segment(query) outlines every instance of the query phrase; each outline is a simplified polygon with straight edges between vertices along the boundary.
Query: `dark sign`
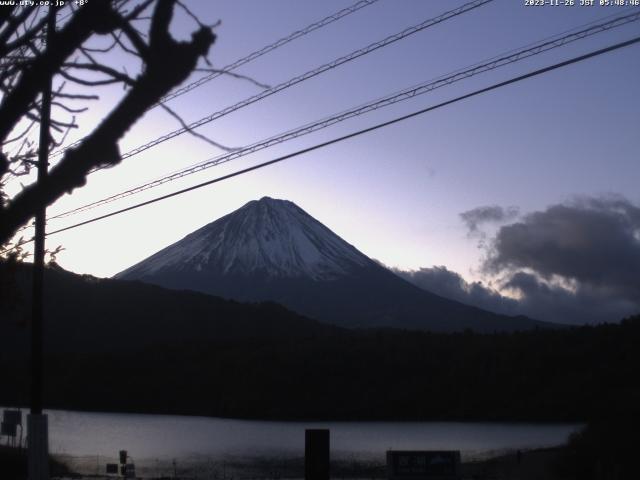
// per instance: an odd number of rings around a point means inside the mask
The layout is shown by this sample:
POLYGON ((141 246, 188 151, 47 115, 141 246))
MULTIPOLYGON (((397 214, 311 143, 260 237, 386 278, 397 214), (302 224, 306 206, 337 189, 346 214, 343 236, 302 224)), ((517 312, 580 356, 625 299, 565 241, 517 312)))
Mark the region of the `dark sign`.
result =
POLYGON ((387 451, 387 466, 389 479, 441 479, 455 478, 459 475, 460 455, 460 451, 387 451))
POLYGON ((17 433, 17 425, 13 423, 10 423, 2 422, 0 428, 0 434, 6 436, 15 437, 17 433))
POLYGON ((127 478, 135 478, 135 465, 133 464, 126 464, 125 467, 124 476, 127 478))
POLYGON ((119 452, 119 456, 120 464, 122 465, 126 464, 127 458, 127 451, 125 450, 120 450, 119 452))
POLYGON ((3 415, 3 422, 8 424, 21 425, 22 423, 22 412, 19 410, 4 410, 3 415))
POLYGON ((113 474, 117 475, 118 473, 118 464, 107 464, 106 467, 106 473, 109 474, 113 474))

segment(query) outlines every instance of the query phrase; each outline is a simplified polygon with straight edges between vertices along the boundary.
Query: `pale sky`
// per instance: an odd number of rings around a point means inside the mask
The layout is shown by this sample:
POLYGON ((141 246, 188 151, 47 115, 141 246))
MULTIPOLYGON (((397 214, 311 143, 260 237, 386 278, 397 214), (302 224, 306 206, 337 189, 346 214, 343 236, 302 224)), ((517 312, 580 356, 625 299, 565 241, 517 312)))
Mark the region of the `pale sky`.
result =
MULTIPOLYGON (((484 253, 469 236, 459 214, 483 205, 516 206, 524 214, 578 197, 616 193, 639 205, 640 99, 640 47, 633 46, 482 95, 378 131, 197 191, 48 238, 48 245, 67 248, 57 259, 65 269, 104 277, 117 273, 249 201, 266 196, 291 200, 367 255, 392 266, 408 269, 443 265, 470 280, 483 278, 478 269, 484 253)), ((526 7, 523 0, 498 0, 425 30, 202 127, 198 131, 227 146, 243 146, 610 15, 628 13, 628 8, 591 6, 526 7)), ((465 3, 457 0, 380 0, 374 4, 241 67, 238 72, 272 86, 465 3)), ((635 22, 495 71, 475 77, 298 139, 208 170, 68 219, 52 221, 48 228, 52 230, 209 179, 360 129, 547 65, 639 35, 640 22, 635 22)), ((356 0, 228 0, 224 1, 192 0, 188 3, 205 24, 222 20, 209 58, 215 67, 223 66, 349 5, 356 0)), ((91 202, 220 154, 220 150, 192 136, 183 135, 129 159, 113 169, 93 174, 84 188, 66 196, 48 210, 51 215, 91 202)), ((169 103, 189 123, 261 91, 242 79, 218 78, 169 103)), ((147 113, 120 144, 123 152, 179 127, 176 121, 159 109, 147 113)), ((117 88, 103 91, 101 100, 80 121, 83 127, 69 139, 79 139, 122 93, 117 88)), ((173 29, 182 36, 198 27, 180 13, 173 29)))

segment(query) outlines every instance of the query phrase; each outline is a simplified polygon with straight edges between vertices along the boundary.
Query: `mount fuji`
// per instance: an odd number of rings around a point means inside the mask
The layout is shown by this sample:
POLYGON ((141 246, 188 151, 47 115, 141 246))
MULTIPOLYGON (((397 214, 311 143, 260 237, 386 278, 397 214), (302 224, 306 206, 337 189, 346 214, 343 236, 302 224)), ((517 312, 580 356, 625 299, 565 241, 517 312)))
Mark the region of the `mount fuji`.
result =
POLYGON ((303 315, 325 322, 346 327, 391 327, 450 332, 466 329, 482 332, 522 330, 550 325, 523 317, 510 317, 496 314, 449 300, 413 286, 359 251, 292 202, 265 197, 250 202, 239 209, 199 229, 137 264, 117 274, 115 278, 140 281, 174 289, 198 291, 240 301, 275 301, 303 315))

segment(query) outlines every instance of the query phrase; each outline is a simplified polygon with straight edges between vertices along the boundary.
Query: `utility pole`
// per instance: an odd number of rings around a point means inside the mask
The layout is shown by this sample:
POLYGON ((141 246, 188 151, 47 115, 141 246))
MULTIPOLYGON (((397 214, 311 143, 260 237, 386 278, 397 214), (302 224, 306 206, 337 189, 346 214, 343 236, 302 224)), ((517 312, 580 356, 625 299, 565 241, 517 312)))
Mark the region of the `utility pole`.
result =
MULTIPOLYGON (((28 480, 49 480, 48 435, 48 417, 42 413, 43 409, 44 360, 43 347, 43 288, 46 220, 46 205, 42 200, 41 207, 35 216, 35 235, 32 300, 31 343, 31 408, 28 417, 28 480)), ((49 150, 52 80, 52 74, 47 80, 42 92, 40 122, 37 183, 41 185, 46 181, 48 170, 48 154, 49 150)), ((55 32, 56 16, 56 9, 53 5, 49 6, 46 33, 46 50, 50 50, 52 46, 52 40, 55 32)))

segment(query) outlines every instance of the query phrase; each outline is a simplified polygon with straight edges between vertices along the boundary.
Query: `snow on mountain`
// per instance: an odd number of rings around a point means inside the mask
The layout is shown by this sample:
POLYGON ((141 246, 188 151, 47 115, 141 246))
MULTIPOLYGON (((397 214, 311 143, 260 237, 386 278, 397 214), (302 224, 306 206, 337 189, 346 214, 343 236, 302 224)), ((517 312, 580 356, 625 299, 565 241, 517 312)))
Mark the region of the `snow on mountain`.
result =
POLYGON ((349 273, 353 268, 371 265, 373 261, 343 240, 292 202, 266 197, 249 202, 239 209, 211 223, 188 235, 183 239, 124 271, 118 274, 117 278, 140 278, 150 276, 166 270, 176 270, 214 271, 224 274, 239 274, 244 275, 258 273, 273 277, 287 278, 306 277, 315 280, 327 280, 349 273))
POLYGON ((483 332, 506 331, 538 327, 541 323, 525 318, 511 318, 485 311, 444 298, 410 284, 375 262, 336 235, 292 202, 265 197, 254 201, 200 229, 117 275, 119 279, 136 280, 179 290, 192 290, 242 302, 276 302, 306 317, 349 328, 393 327, 437 331, 459 331, 469 328, 483 332))

